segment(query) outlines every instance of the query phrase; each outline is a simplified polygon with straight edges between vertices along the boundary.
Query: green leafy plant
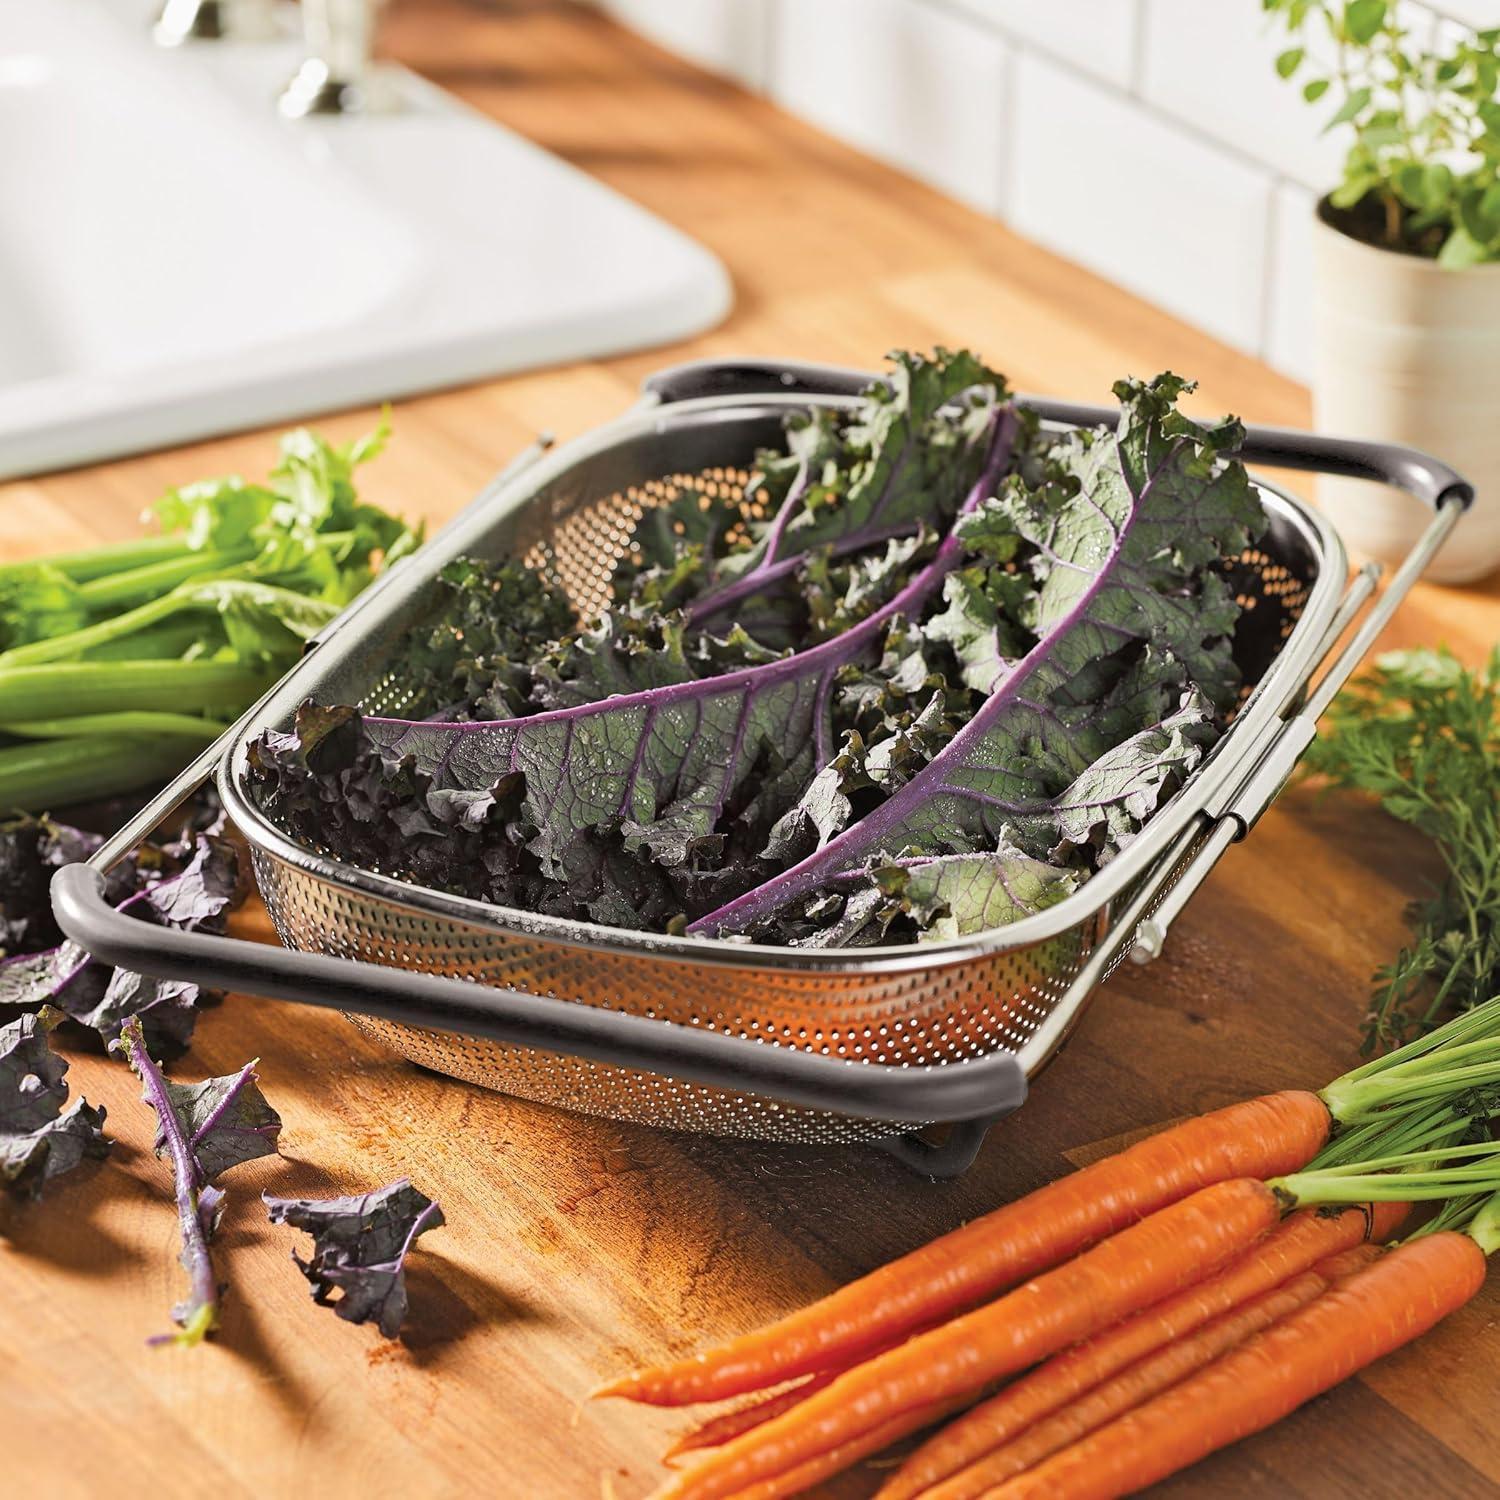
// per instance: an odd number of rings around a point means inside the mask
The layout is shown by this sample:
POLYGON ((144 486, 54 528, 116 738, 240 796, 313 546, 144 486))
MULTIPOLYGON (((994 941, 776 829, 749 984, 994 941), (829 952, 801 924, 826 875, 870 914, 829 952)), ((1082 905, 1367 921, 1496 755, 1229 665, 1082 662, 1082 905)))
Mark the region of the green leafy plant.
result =
POLYGON ((1381 247, 1437 259, 1440 265, 1459 268, 1500 258, 1500 27, 1469 32, 1449 28, 1428 45, 1409 31, 1407 14, 1390 0, 1262 0, 1263 6, 1284 24, 1290 45, 1278 55, 1275 66, 1282 79, 1300 79, 1304 99, 1315 105, 1327 96, 1336 103, 1324 130, 1348 128, 1355 136, 1345 162, 1343 180, 1327 197, 1336 226, 1381 247))
POLYGON ((1500 651, 1498 647, 1483 667, 1469 671, 1446 649, 1388 653, 1334 703, 1326 732, 1310 748, 1307 764, 1339 786, 1374 795, 1389 814, 1416 827, 1437 845, 1446 876, 1432 896, 1410 909, 1413 938, 1392 963, 1377 971, 1366 1046, 1402 1041, 1433 1026, 1447 1010, 1473 1009, 1500 992, 1500 651))
POLYGON ((385 417, 372 433, 337 447, 303 428, 283 435, 279 460, 263 485, 232 476, 172 489, 154 508, 164 534, 0 567, 0 813, 36 811, 151 786, 173 774, 296 660, 306 646, 375 575, 421 542, 421 531, 357 497, 353 471, 380 452, 390 432, 385 417))

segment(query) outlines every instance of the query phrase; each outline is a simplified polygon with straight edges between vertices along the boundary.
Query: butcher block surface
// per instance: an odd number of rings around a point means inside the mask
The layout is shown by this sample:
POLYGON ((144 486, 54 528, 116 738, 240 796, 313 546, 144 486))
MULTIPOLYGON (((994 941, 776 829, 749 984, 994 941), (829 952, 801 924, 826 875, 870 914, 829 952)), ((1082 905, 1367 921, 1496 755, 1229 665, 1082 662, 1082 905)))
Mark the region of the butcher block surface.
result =
MULTIPOLYGON (((1264 1090, 1317 1085, 1355 1062, 1370 972, 1402 943, 1402 910, 1437 872, 1430 850, 1371 806, 1294 787, 1214 874, 1173 929, 1164 958, 1114 978, 1020 1114, 998 1128, 965 1178, 934 1184, 870 1150, 797 1148, 692 1138, 569 1115, 421 1072, 380 1052, 338 1016, 235 995, 204 1018, 178 1078, 228 1072, 258 1055, 263 1087, 285 1121, 281 1154, 236 1169, 216 1258, 229 1288, 220 1336, 197 1350, 146 1347, 182 1290, 167 1169, 151 1155, 152 1118, 122 1066, 75 1053, 69 1081, 108 1110, 114 1157, 59 1180, 40 1205, 0 1210, 0 1466, 12 1497, 505 1496, 542 1500, 645 1495, 684 1416, 583 1400, 608 1372, 725 1337, 787 1310, 1163 1122, 1264 1090), (302 1238, 267 1223, 258 1193, 326 1197, 405 1176, 442 1202, 448 1225, 424 1237, 410 1262, 411 1319, 395 1342, 315 1306, 288 1253, 302 1238)), ((367 471, 366 494, 438 525, 542 428, 568 437, 625 411, 651 369, 683 359, 748 353, 874 366, 891 346, 971 345, 1027 390, 1101 401, 1119 375, 1171 369, 1199 378, 1198 410, 1305 425, 1306 390, 948 200, 581 10, 562 5, 401 0, 389 13, 387 49, 437 82, 703 239, 731 269, 738 305, 728 323, 685 346, 507 379, 396 405, 391 449, 367 471)), ((1500 1493, 1498 1293, 1492 1288, 1435 1332, 1264 1434, 1159 1487, 1162 1497, 1478 1497, 1500 1493)), ((135 534, 141 509, 169 485, 224 471, 265 472, 274 436, 256 433, 0 488, 0 554, 8 559, 135 534)), ((1417 589, 1385 644, 1446 642, 1474 661, 1500 633, 1500 595, 1494 582, 1466 590, 1417 589)), ((369 426, 370 411, 326 418, 323 431, 343 439, 369 426)), ((854 1500, 875 1487, 867 1468, 821 1492, 854 1500)), ((242 934, 270 936, 255 904, 237 920, 242 934)))

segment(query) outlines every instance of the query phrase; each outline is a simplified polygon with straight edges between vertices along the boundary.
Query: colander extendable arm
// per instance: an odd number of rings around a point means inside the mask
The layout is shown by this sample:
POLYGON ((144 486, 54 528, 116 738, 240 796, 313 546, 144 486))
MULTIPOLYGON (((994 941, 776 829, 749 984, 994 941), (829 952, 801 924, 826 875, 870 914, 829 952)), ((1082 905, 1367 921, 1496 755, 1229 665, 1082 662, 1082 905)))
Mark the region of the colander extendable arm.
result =
POLYGON ((1022 1104, 1026 1091, 1025 1073, 1014 1055, 1005 1051, 949 1064, 897 1067, 848 1061, 712 1031, 439 975, 285 949, 271 945, 155 926, 115 910, 103 899, 103 873, 88 863, 60 868, 52 882, 53 912, 66 935, 98 959, 138 972, 436 1029, 569 1054, 715 1087, 746 1090, 798 1107, 912 1123, 938 1120, 991 1122, 1022 1104))

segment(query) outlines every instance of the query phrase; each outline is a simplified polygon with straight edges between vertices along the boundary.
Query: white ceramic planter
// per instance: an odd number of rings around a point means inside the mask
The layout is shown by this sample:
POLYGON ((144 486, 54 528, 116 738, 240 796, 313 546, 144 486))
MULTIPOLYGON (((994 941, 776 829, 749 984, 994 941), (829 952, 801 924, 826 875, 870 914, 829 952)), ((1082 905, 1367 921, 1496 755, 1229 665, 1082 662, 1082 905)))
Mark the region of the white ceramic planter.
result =
MULTIPOLYGON (((1429 569, 1428 578, 1444 583, 1472 582, 1500 566, 1500 264, 1448 271, 1428 260, 1379 249, 1345 235, 1325 222, 1320 213, 1315 232, 1317 312, 1314 423, 1323 432, 1403 442, 1446 460, 1475 485, 1478 500, 1429 569)), ((1423 508, 1395 490, 1359 481, 1325 477, 1319 481, 1318 498, 1350 548, 1389 563, 1400 561, 1429 517, 1423 508)))

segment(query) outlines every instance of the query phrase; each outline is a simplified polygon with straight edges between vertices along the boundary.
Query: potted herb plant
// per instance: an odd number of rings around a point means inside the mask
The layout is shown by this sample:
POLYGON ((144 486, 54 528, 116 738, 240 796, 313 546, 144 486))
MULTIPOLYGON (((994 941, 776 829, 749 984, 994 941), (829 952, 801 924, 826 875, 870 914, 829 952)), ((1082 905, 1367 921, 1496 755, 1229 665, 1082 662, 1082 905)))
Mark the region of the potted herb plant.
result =
MULTIPOLYGON (((1440 582, 1468 582, 1500 566, 1500 28, 1476 31, 1443 23, 1430 41, 1412 34, 1405 9, 1386 0, 1262 0, 1285 25, 1290 44, 1276 59, 1281 77, 1299 82, 1306 102, 1334 105, 1326 128, 1353 135, 1341 182, 1317 204, 1315 418, 1324 430, 1408 443, 1447 459, 1475 484, 1479 501, 1429 571, 1440 582)), ((1391 562, 1403 555, 1424 521, 1407 498, 1358 481, 1324 478, 1319 497, 1348 542, 1362 551, 1391 562)))

